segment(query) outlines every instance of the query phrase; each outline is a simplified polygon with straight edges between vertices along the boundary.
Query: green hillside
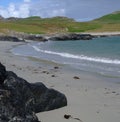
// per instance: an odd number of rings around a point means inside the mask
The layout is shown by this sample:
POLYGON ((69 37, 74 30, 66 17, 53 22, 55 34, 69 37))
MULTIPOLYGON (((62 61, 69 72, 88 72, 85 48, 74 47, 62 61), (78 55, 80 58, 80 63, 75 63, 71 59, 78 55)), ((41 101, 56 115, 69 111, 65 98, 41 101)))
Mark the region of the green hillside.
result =
POLYGON ((64 17, 45 18, 44 19, 36 16, 35 17, 31 17, 22 19, 13 18, 5 19, 1 19, 0 22, 0 32, 3 33, 8 33, 12 30, 13 31, 29 33, 38 34, 46 34, 61 33, 78 32, 93 32, 116 31, 120 31, 120 12, 116 12, 102 17, 92 21, 88 22, 77 22, 72 19, 64 17))
POLYGON ((101 27, 94 30, 92 30, 90 31, 97 32, 109 32, 120 31, 120 11, 116 12, 115 12, 111 14, 106 15, 102 17, 92 21, 92 23, 97 23, 95 24, 99 23, 101 26, 101 27))
POLYGON ((111 14, 107 15, 104 16, 95 20, 96 21, 104 23, 120 23, 120 12, 118 11, 119 12, 115 12, 111 14))

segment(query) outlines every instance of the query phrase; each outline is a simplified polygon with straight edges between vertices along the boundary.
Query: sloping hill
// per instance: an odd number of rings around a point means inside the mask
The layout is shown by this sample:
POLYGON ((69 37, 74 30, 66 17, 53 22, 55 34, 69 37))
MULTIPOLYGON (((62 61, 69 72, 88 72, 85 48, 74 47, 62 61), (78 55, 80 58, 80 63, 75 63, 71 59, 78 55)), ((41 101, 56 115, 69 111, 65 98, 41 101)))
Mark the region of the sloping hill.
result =
POLYGON ((119 31, 120 33, 120 11, 118 11, 113 13, 112 13, 104 16, 100 18, 93 20, 92 23, 96 23, 97 25, 97 23, 101 25, 101 27, 94 30, 90 30, 96 32, 107 32, 105 31, 109 32, 112 31, 110 32, 119 31))
POLYGON ((47 18, 43 18, 45 19, 36 16, 34 17, 30 17, 22 19, 18 18, 13 18, 13 17, 6 19, 1 19, 0 22, 0 32, 2 33, 6 33, 6 34, 10 32, 11 31, 22 32, 26 33, 41 34, 47 34, 60 33, 77 32, 93 32, 116 31, 120 31, 120 12, 116 12, 111 14, 110 14, 97 19, 89 22, 76 22, 75 20, 65 17, 61 17, 47 18))
POLYGON ((118 23, 120 23, 120 11, 116 11, 118 12, 115 12, 111 14, 106 15, 102 17, 95 20, 96 21, 104 23, 115 23, 113 24, 118 23))

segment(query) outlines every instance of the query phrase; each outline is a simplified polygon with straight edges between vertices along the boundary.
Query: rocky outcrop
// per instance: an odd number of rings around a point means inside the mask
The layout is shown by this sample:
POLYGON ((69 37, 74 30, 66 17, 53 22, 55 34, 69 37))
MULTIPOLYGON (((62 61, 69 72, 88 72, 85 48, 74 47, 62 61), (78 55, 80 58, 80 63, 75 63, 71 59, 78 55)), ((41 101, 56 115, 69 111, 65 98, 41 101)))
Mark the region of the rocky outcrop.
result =
POLYGON ((52 89, 48 89, 45 85, 39 82, 40 83, 31 84, 29 83, 25 80, 19 77, 14 73, 10 71, 6 71, 5 67, 1 64, 0 65, 0 77, 1 81, 0 90, 0 122, 39 122, 37 116, 34 114, 38 112, 47 111, 59 108, 67 105, 67 100, 64 94, 52 89), (3 75, 3 79, 2 77, 3 75))
POLYGON ((37 83, 33 84, 32 83, 30 88, 34 96, 35 102, 35 104, 33 104, 34 110, 36 113, 46 111, 53 110, 67 105, 67 101, 65 95, 64 95, 57 91, 53 89, 49 89, 43 84, 39 82, 37 83))
POLYGON ((77 34, 73 33, 75 34, 68 34, 60 35, 56 35, 52 37, 49 38, 49 40, 58 41, 71 40, 89 40, 93 38, 93 36, 89 34, 77 34))
POLYGON ((25 42, 24 39, 20 39, 16 37, 8 36, 0 36, 0 41, 5 41, 18 42, 25 42))
POLYGON ((4 84, 3 83, 6 78, 6 70, 4 66, 0 63, 0 84, 4 84))
POLYGON ((43 41, 41 42, 49 41, 47 39, 42 36, 32 35, 28 35, 23 38, 27 40, 38 41, 43 41))
POLYGON ((43 42, 48 41, 44 36, 33 34, 20 33, 20 32, 9 31, 10 34, 6 35, 0 35, 0 41, 5 41, 18 42, 25 42, 25 40, 38 41, 43 42))
POLYGON ((0 37, 0 41, 4 41, 19 42, 25 42, 25 40, 28 41, 26 40, 34 41, 45 42, 49 40, 56 41, 60 41, 75 40, 89 40, 98 36, 93 36, 89 34, 79 34, 75 33, 69 34, 63 34, 51 35, 53 36, 49 35, 45 35, 35 34, 31 34, 19 33, 12 31, 8 32, 11 34, 9 36, 1 35, 0 37))

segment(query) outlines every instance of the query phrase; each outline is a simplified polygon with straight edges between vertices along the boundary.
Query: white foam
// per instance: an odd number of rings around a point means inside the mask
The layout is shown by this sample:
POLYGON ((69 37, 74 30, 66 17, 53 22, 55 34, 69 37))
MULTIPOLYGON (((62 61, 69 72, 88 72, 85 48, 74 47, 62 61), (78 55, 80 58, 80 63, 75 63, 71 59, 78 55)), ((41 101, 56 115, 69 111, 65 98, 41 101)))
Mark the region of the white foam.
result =
POLYGON ((44 53, 49 54, 57 55, 62 57, 76 59, 85 60, 95 62, 101 63, 114 64, 120 64, 120 60, 116 59, 112 59, 114 60, 107 58, 93 57, 91 57, 83 55, 77 55, 66 53, 64 53, 60 52, 62 53, 50 51, 44 50, 42 50, 35 46, 32 46, 36 51, 44 53))
POLYGON ((39 52, 40 51, 42 51, 36 46, 32 46, 35 50, 39 52))

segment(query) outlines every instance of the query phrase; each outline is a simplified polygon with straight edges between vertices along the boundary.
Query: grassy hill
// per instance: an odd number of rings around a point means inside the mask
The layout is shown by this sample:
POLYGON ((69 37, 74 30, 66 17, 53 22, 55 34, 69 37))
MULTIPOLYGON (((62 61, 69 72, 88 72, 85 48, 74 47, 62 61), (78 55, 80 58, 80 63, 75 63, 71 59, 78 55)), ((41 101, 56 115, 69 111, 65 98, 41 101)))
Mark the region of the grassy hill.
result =
POLYGON ((27 33, 40 34, 46 34, 61 33, 78 32, 103 32, 108 31, 106 32, 115 31, 120 31, 120 12, 117 12, 110 14, 97 19, 89 22, 77 22, 72 19, 64 17, 45 18, 44 19, 36 16, 32 17, 30 17, 22 19, 15 18, 3 19, 0 20, 0 32, 3 33, 8 33, 11 31, 23 32, 27 33))
POLYGON ((97 19, 94 21, 105 23, 120 23, 120 12, 118 11, 119 12, 115 12, 111 14, 109 14, 97 19))
POLYGON ((112 31, 110 32, 119 31, 120 31, 120 11, 116 12, 115 12, 111 14, 106 15, 102 17, 92 21, 92 23, 97 23, 95 24, 99 23, 101 26, 101 27, 94 30, 92 31, 95 32, 103 32, 108 31, 106 32, 110 31, 108 32, 112 31))

